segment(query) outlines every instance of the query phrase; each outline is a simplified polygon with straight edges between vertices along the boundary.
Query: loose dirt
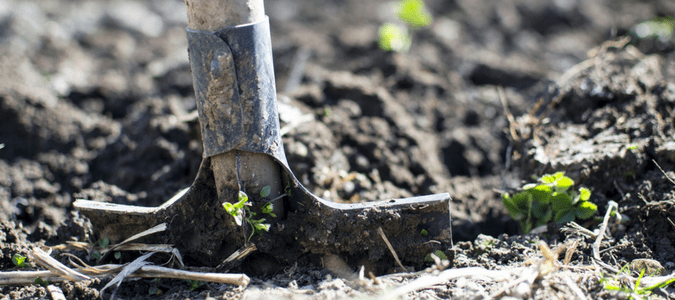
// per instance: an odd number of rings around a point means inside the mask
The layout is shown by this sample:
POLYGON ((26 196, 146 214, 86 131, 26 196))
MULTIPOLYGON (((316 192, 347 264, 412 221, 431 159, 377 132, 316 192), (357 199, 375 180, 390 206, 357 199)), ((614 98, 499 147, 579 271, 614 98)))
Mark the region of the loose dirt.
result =
MULTIPOLYGON (((637 272, 645 265, 666 275, 675 270, 675 91, 672 32, 666 37, 640 36, 642 22, 675 14, 675 3, 665 0, 646 2, 603 0, 572 1, 488 0, 425 1, 434 19, 430 27, 412 31, 413 42, 409 53, 387 53, 376 47, 378 25, 396 21, 391 2, 282 0, 266 3, 270 18, 283 141, 289 165, 302 184, 319 197, 339 202, 355 202, 448 192, 452 196, 451 211, 455 247, 446 251, 451 262, 447 271, 432 270, 434 263, 412 266, 416 271, 402 272, 394 265, 365 267, 369 270, 383 270, 375 280, 348 266, 341 257, 326 256, 322 261, 307 261, 266 269, 262 267, 276 264, 254 255, 230 272, 247 272, 253 279, 247 288, 211 283, 194 288, 183 280, 129 279, 122 284, 115 297, 126 299, 286 298, 329 299, 402 295, 418 299, 495 297, 536 298, 613 298, 621 295, 600 281, 615 274, 594 264, 592 247, 609 203, 615 201, 622 219, 611 218, 606 236, 600 244, 600 259, 617 270, 625 266, 637 272), (562 170, 579 185, 592 189, 591 200, 599 206, 597 218, 579 224, 591 230, 591 234, 554 224, 539 234, 523 235, 501 203, 500 192, 516 189, 537 176, 562 170), (430 284, 405 292, 419 278, 430 284)), ((69 241, 96 242, 89 221, 72 208, 75 198, 144 206, 158 206, 194 181, 203 155, 187 51, 185 6, 182 1, 5 1, 0 3, 0 145, 0 271, 20 270, 11 262, 14 254, 27 255, 31 247, 60 245, 69 241)), ((70 299, 96 299, 109 279, 75 283, 54 283, 70 299)), ((45 286, 0 286, 0 299, 50 297, 45 286)), ((654 289, 652 296, 675 297, 674 288, 654 289)), ((115 264, 132 261, 139 253, 125 253, 115 264)), ((205 264, 188 258, 185 264, 195 269, 205 264)), ((69 252, 90 263, 84 250, 69 252)), ((68 264, 66 256, 53 256, 68 264)))

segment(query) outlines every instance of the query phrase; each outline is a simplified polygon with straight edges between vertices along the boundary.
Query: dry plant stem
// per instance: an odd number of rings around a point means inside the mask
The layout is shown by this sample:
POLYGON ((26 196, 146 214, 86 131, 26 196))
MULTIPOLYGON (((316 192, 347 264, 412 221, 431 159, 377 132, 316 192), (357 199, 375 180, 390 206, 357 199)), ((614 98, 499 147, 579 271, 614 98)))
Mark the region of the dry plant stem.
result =
POLYGON ((512 114, 509 109, 506 95, 503 87, 498 85, 497 90, 498 94, 506 116, 509 123, 509 132, 511 136, 511 140, 514 141, 519 141, 520 139, 515 129, 517 122, 512 114))
POLYGON ((608 270, 614 273, 619 273, 619 270, 605 263, 601 260, 600 253, 599 249, 603 238, 607 229, 610 216, 612 211, 617 209, 617 205, 615 202, 611 201, 609 205, 606 213, 604 217, 603 222, 596 240, 593 244, 593 254, 594 262, 597 263, 608 270))
POLYGON ((392 246, 388 240, 381 227, 378 227, 378 231, 384 241, 392 254, 395 260, 399 266, 403 271, 407 271, 407 269, 403 266, 398 257, 392 246))
MULTIPOLYGON (((132 278, 168 278, 196 280, 245 286, 250 282, 250 278, 244 274, 232 274, 195 272, 180 270, 157 266, 144 266, 127 277, 132 278)), ((36 277, 51 282, 82 281, 80 280, 69 280, 52 271, 46 270, 44 271, 22 271, 0 272, 0 285, 32 285, 36 277)), ((77 271, 90 275, 86 279, 95 278, 102 278, 113 275, 124 267, 124 265, 109 264, 88 268, 78 268, 77 271)))
POLYGON ((131 277, 169 278, 180 279, 199 280, 199 281, 220 283, 231 284, 241 286, 249 285, 250 279, 247 275, 243 274, 217 273, 210 273, 194 272, 174 269, 157 266, 144 266, 138 271, 130 276, 131 277))
MULTIPOLYGON (((270 194, 275 195, 280 194, 282 190, 281 178, 278 164, 269 156, 264 154, 236 151, 231 151, 210 157, 218 195, 221 201, 236 202, 238 190, 244 190, 251 195, 258 192, 265 186, 270 186, 270 194)), ((264 0, 184 0, 187 7, 188 21, 188 27, 193 30, 206 31, 214 31, 223 27, 260 22, 265 20, 264 0)), ((207 98, 207 101, 220 100, 207 98)))
POLYGON ((588 299, 581 289, 578 286, 570 277, 571 276, 563 276, 563 279, 565 282, 570 288, 577 297, 578 299, 582 300, 586 300, 588 299))
POLYGON ((89 280, 89 277, 74 270, 64 265, 52 257, 40 248, 34 248, 30 255, 32 260, 39 265, 68 280, 72 281, 76 281, 89 280))
POLYGON ((384 295, 377 299, 394 299, 415 291, 428 288, 438 284, 442 284, 446 283, 450 280, 465 277, 463 278, 477 277, 486 278, 497 281, 509 280, 513 274, 517 274, 522 271, 522 269, 518 269, 506 271, 498 270, 489 270, 479 267, 468 267, 470 268, 453 269, 447 270, 440 273, 436 276, 423 276, 384 295))
POLYGON ((60 288, 53 285, 48 285, 47 288, 51 296, 52 300, 66 300, 65 296, 63 292, 60 288))
POLYGON ((659 169, 663 174, 671 183, 675 184, 675 181, 666 174, 666 173, 656 161, 652 159, 652 160, 654 163, 659 169))

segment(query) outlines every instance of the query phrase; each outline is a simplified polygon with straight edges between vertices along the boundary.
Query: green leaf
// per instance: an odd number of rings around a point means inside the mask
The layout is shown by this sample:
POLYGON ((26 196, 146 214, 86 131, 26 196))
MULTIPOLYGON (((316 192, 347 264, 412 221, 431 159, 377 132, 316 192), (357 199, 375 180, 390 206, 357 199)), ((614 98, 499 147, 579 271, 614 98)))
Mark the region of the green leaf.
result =
POLYGON ((568 194, 564 193, 557 193, 551 197, 551 201, 552 205, 554 211, 557 212, 570 209, 573 207, 572 203, 572 199, 568 194))
POLYGON ((560 178, 556 180, 556 191, 559 192, 564 192, 574 185, 574 181, 570 178, 566 176, 561 176, 560 178))
POLYGON ((575 210, 571 209, 567 209, 567 210, 558 211, 555 215, 554 221, 558 223, 565 224, 569 222, 574 221, 575 215, 575 210))
POLYGON ((584 201, 588 201, 589 200, 591 195, 591 191, 587 188, 581 187, 579 190, 580 196, 580 200, 584 201))
POLYGON ((577 206, 575 210, 576 216, 578 218, 584 220, 591 218, 597 211, 597 207, 595 204, 588 201, 583 201, 577 206))
POLYGON ((448 258, 446 254, 442 251, 440 250, 436 250, 434 253, 436 256, 443 260, 448 260, 448 258))
MULTIPOLYGON (((270 224, 264 223, 258 223, 253 225, 257 231, 263 231, 268 232, 270 228, 270 224)), ((261 219, 261 221, 264 221, 264 219, 261 219)))
POLYGON ((109 238, 105 237, 101 239, 100 238, 98 242, 100 247, 103 249, 107 248, 110 242, 109 238))
POLYGON ((233 216, 237 214, 237 210, 232 203, 226 202, 224 203, 223 204, 224 209, 225 208, 228 213, 229 214, 233 216))
POLYGON ((428 235, 428 231, 426 229, 422 229, 420 233, 422 236, 426 236, 428 235))
POLYGON ((533 202, 532 207, 532 215, 537 219, 539 219, 543 217, 547 212, 547 210, 550 210, 550 205, 539 202, 533 202))
MULTIPOLYGON (((448 258, 446 254, 440 250, 436 250, 433 254, 435 255, 442 260, 448 260, 448 258)), ((431 254, 427 254, 424 259, 426 261, 430 262, 434 262, 433 257, 432 259, 431 254)))
POLYGON ((555 182, 556 181, 556 177, 553 175, 549 174, 545 174, 540 178, 540 182, 547 184, 550 184, 555 182))
POLYGON ((508 194, 505 194, 502 201, 508 212, 511 217, 512 218, 517 221, 521 220, 525 217, 525 213, 522 209, 517 206, 512 198, 508 197, 508 194))
POLYGON ((246 193, 242 191, 239 191, 238 198, 239 202, 237 203, 246 203, 244 202, 248 201, 248 197, 246 193))
POLYGON ((424 27, 428 26, 432 22, 432 18, 424 9, 424 2, 421 0, 402 0, 399 4, 397 15, 400 19, 414 27, 424 27))
POLYGON ((193 291, 198 288, 205 284, 205 283, 198 280, 192 280, 186 279, 186 280, 190 286, 190 291, 193 291))
POLYGON ((538 227, 543 226, 548 224, 548 222, 542 219, 538 219, 534 226, 535 228, 538 227))
POLYGON ((45 280, 40 279, 42 278, 36 277, 33 283, 37 285, 42 285, 40 286, 47 287, 49 285, 49 281, 45 280))
POLYGON ((408 50, 411 44, 411 40, 409 36, 406 28, 393 24, 389 23, 385 23, 380 26, 378 31, 379 33, 378 44, 381 49, 387 51, 404 52, 408 50))
POLYGON ((525 234, 530 233, 528 232, 532 229, 532 225, 531 220, 523 220, 519 223, 521 224, 521 228, 525 234))
POLYGON ((543 222, 543 224, 546 224, 552 220, 553 216, 553 210, 549 208, 546 212, 540 219, 541 222, 543 222))
POLYGON ((551 197, 552 191, 551 187, 546 185, 537 185, 537 186, 527 191, 532 194, 532 199, 535 201, 539 202, 544 203, 544 204, 549 203, 551 197))
POLYGON ((114 255, 115 259, 119 260, 121 257, 121 252, 118 251, 114 253, 114 255))
POLYGON ((243 212, 241 208, 237 208, 236 206, 231 203, 227 202, 223 203, 223 206, 229 215, 231 215, 234 219, 237 226, 241 226, 242 225, 243 217, 243 212))
POLYGON ((12 256, 12 261, 15 266, 18 267, 22 268, 29 267, 29 266, 26 262, 26 257, 21 255, 17 253, 12 256))
POLYGON ((532 201, 532 195, 528 192, 521 192, 516 194, 515 194, 512 199, 514 203, 520 210, 529 211, 532 201))
POLYGON ((93 259, 98 260, 101 258, 101 253, 97 251, 94 251, 91 256, 93 259))
POLYGON ((271 192, 271 187, 269 186, 264 186, 261 190, 260 192, 260 196, 263 198, 268 197, 271 192))
POLYGON ((271 202, 269 202, 262 206, 262 212, 263 214, 267 214, 273 217, 276 217, 276 214, 273 213, 274 206, 273 205, 271 202))
POLYGON ((536 187, 539 184, 533 183, 528 183, 530 184, 526 184, 522 187, 524 190, 528 190, 536 187))
POLYGON ((149 294, 153 295, 158 294, 156 295, 160 294, 160 290, 156 287, 155 286, 151 286, 148 291, 149 294))

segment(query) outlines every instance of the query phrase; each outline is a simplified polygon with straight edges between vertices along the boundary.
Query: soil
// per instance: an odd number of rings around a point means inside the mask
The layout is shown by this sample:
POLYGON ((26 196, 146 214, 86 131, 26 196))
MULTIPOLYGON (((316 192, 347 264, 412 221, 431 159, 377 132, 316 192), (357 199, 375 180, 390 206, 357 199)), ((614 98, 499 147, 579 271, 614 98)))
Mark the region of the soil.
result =
MULTIPOLYGON (((602 246, 601 260, 617 269, 646 260, 661 265, 663 275, 675 271, 675 91, 672 28, 666 37, 641 36, 645 20, 675 14, 673 1, 589 0, 585 1, 485 0, 425 1, 434 19, 429 27, 412 30, 412 46, 407 53, 384 52, 377 47, 377 27, 384 22, 397 22, 391 2, 282 0, 265 3, 270 19, 280 117, 286 155, 292 172, 309 191, 327 200, 349 203, 441 193, 450 193, 454 247, 448 250, 451 270, 477 266, 486 270, 518 270, 548 252, 536 244, 568 245, 571 268, 539 277, 527 287, 502 282, 463 276, 405 294, 410 298, 476 298, 490 295, 523 298, 573 298, 579 296, 560 276, 569 276, 587 298, 610 298, 622 295, 603 287, 601 281, 608 272, 591 269, 593 239, 554 223, 538 234, 523 234, 501 203, 501 192, 514 190, 544 174, 563 171, 578 184, 592 190, 591 201, 598 205, 597 218, 579 224, 591 230, 597 230, 610 202, 616 202, 623 219, 612 223, 602 246)), ((182 1, 34 1, 7 0, 0 4, 0 146, 0 271, 19 270, 11 261, 15 253, 27 255, 32 247, 61 245, 69 241, 96 242, 90 222, 72 207, 76 198, 143 206, 159 206, 196 179, 203 153, 187 50, 185 8, 182 1)), ((397 273, 395 263, 367 267, 379 270, 377 280, 364 279, 340 257, 325 256, 321 262, 304 260, 267 269, 250 265, 268 258, 252 256, 230 272, 247 272, 253 279, 247 288, 211 283, 193 289, 183 280, 126 280, 115 295, 121 299, 290 298, 327 299, 385 295, 423 275, 412 272, 397 273)), ((56 284, 68 299, 96 299, 109 279, 56 284)), ((46 287, 34 286, 0 286, 0 299, 50 297, 46 287)), ((669 287, 656 290, 653 295, 675 298, 675 289, 669 287)), ((205 267, 205 262, 187 258, 188 267, 205 267)), ((427 263, 406 266, 420 271, 435 264, 427 263)), ((139 254, 127 253, 118 262, 129 262, 139 254)), ((86 261, 85 251, 71 252, 86 261)))

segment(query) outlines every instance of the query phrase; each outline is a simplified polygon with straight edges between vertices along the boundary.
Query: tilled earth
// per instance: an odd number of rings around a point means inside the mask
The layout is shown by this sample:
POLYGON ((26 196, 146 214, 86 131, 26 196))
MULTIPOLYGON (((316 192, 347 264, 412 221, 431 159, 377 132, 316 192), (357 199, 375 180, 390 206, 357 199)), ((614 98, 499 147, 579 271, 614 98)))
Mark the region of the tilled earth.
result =
MULTIPOLYGON (((376 46, 378 25, 396 21, 391 2, 279 0, 265 3, 271 26, 280 115, 284 145, 291 169, 306 188, 323 198, 341 202, 355 202, 448 192, 452 196, 453 238, 451 268, 481 267, 487 270, 516 270, 540 256, 539 240, 552 247, 577 240, 565 271, 543 274, 526 289, 508 285, 519 277, 499 282, 462 276, 405 295, 421 299, 513 296, 519 298, 573 298, 579 294, 560 278, 571 278, 587 298, 610 298, 618 296, 601 285, 604 272, 593 269, 591 244, 596 241, 553 225, 539 235, 522 235, 501 204, 500 192, 514 189, 542 174, 563 171, 578 183, 593 190, 591 200, 599 206, 598 219, 580 224, 595 231, 611 200, 617 203, 622 217, 602 244, 602 260, 618 269, 639 259, 652 259, 664 266, 663 275, 675 271, 675 126, 675 69, 671 28, 665 37, 644 36, 645 20, 675 14, 675 3, 666 0, 645 2, 605 0, 570 1, 482 0, 425 1, 435 21, 427 28, 412 30, 413 42, 409 53, 386 53, 376 46)), ((94 242, 89 222, 72 207, 75 198, 156 207, 193 182, 203 155, 187 53, 185 5, 180 1, 6 1, 0 2, 0 145, 0 271, 18 270, 11 261, 13 253, 27 254, 31 247, 60 245, 68 241, 94 242)), ((354 279, 353 270, 327 265, 290 265, 282 271, 254 275, 247 289, 221 284, 208 284, 193 290, 184 280, 125 280, 116 296, 123 298, 264 298, 275 297, 319 299, 386 295, 397 286, 404 286, 420 274, 402 273, 372 279, 354 279)), ((108 279, 76 283, 57 283, 68 299, 96 299, 108 279)), ((45 288, 38 286, 2 286, 0 299, 50 297, 45 288)), ((665 287, 657 295, 673 298, 675 290, 665 287)), ((202 267, 197 260, 185 260, 189 267, 202 267)), ((123 263, 135 258, 131 255, 121 257, 123 263)))

